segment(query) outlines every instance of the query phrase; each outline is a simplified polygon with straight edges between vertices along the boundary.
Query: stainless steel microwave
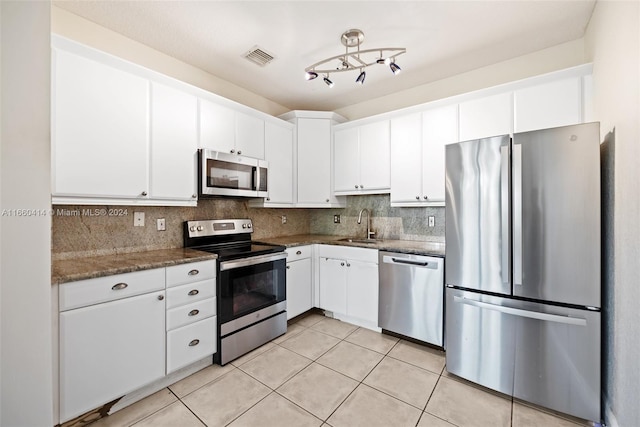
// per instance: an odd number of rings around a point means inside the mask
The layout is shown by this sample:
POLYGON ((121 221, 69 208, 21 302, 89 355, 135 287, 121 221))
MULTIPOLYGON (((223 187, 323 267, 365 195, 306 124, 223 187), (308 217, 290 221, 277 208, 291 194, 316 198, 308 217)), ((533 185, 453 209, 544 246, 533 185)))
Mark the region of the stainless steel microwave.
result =
POLYGON ((212 196, 255 197, 267 197, 267 180, 268 162, 255 158, 203 149, 199 149, 198 154, 198 175, 199 195, 203 197, 212 196))

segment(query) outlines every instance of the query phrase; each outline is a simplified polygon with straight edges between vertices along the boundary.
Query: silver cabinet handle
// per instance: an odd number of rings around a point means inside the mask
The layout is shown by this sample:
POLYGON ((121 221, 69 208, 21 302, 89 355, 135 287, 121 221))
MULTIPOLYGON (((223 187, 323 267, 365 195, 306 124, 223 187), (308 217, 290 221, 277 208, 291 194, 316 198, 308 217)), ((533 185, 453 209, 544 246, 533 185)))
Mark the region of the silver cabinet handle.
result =
POLYGON ((420 196, 416 196, 416 200, 420 200, 420 196))
POLYGON ((147 196, 148 192, 147 194, 147 191, 144 191, 142 192, 141 193, 142 196, 147 196))
POLYGON ((188 316, 195 316, 199 314, 199 310, 197 309, 193 309, 195 310, 191 310, 188 314, 188 316))
POLYGON ((290 269, 290 265, 288 265, 287 264, 286 269, 290 269))
POLYGON ((344 266, 346 264, 343 262, 341 262, 341 266, 344 266))
POLYGON ((230 151, 231 154, 234 154, 235 152, 234 148, 233 150, 232 148, 230 151))
POLYGON ((164 299, 164 295, 158 295, 157 299, 161 301, 164 299))
POLYGON ((198 340, 200 339, 195 339, 188 343, 189 346, 194 346, 198 345, 200 341, 198 340))
POLYGON ((298 250, 297 252, 296 250, 296 255, 301 255, 302 253, 302 252, 298 250))
POLYGON ((192 194, 192 196, 191 197, 195 199, 196 197, 197 199, 197 194, 192 194))
POLYGON ((188 275, 193 276, 199 274, 199 270, 195 269, 194 269, 190 271, 189 270, 188 275))
POLYGON ((128 287, 128 284, 126 283, 122 283, 122 282, 117 284, 113 286, 112 285, 112 290, 120 290, 124 289, 128 287))
POLYGON ((238 155, 242 154, 242 152, 240 149, 237 153, 238 155))
POLYGON ((424 197, 423 195, 424 200, 427 200, 428 198, 429 197, 425 195, 424 197))
POLYGON ((356 184, 355 187, 357 189, 360 187, 356 184))
POLYGON ((361 190, 362 188, 363 190, 364 186, 362 184, 359 186, 361 190))
POLYGON ((326 199, 326 202, 329 202, 330 200, 331 199, 326 199))
POLYGON ((268 198, 265 200, 270 201, 271 200, 270 197, 266 197, 268 198))
POLYGON ((349 263, 347 263, 346 266, 349 267, 352 265, 349 263))
POLYGON ((195 289, 192 290, 188 292, 188 296, 194 296, 199 294, 199 290, 195 289))

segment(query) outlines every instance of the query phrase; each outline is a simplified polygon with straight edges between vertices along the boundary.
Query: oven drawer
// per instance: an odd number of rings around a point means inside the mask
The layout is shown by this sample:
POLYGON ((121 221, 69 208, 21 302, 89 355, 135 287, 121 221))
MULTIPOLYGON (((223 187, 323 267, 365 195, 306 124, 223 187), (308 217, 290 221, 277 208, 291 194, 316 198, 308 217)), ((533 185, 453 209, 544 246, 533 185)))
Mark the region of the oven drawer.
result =
POLYGON ((287 257, 287 262, 295 261, 297 260, 310 258, 312 254, 312 246, 308 245, 307 246, 303 246, 291 247, 286 249, 287 257))
POLYGON ((167 309, 177 307, 186 304, 210 298, 215 296, 216 284, 215 279, 208 280, 184 285, 177 286, 167 289, 167 309))
POLYGON ((208 279, 214 279, 216 276, 216 260, 208 260, 204 261, 183 264, 172 266, 166 268, 166 283, 167 287, 177 286, 182 284, 191 283, 208 279))
POLYGON ((203 358, 216 353, 216 316, 214 316, 186 326, 167 332, 167 374, 168 374, 203 358))
POLYGON ((110 301, 163 289, 165 288, 164 269, 161 268, 114 275, 60 284, 59 291, 59 310, 62 311, 110 301))
POLYGON ((168 331, 190 324, 214 315, 216 314, 216 297, 201 301, 168 310, 167 313, 166 327, 168 331))

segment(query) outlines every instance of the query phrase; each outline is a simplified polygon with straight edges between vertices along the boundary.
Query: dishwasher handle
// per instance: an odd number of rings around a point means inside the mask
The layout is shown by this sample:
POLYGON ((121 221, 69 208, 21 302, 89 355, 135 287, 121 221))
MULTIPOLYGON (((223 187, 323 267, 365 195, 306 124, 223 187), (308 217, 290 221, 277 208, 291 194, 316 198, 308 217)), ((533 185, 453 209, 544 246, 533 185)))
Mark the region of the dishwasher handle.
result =
POLYGON ((437 269, 438 267, 437 262, 423 259, 415 259, 390 256, 385 255, 383 258, 383 263, 396 264, 402 264, 415 267, 424 267, 428 268, 437 269))

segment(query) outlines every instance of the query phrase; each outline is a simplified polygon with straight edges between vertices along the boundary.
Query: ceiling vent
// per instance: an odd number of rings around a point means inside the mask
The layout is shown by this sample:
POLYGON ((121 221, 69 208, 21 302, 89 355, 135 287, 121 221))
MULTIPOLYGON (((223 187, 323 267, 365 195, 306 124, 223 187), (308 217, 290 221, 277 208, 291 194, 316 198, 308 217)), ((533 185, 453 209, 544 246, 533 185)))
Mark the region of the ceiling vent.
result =
POLYGON ((260 66, 265 66, 271 62, 275 57, 257 46, 255 46, 243 55, 244 57, 250 61, 260 66))

